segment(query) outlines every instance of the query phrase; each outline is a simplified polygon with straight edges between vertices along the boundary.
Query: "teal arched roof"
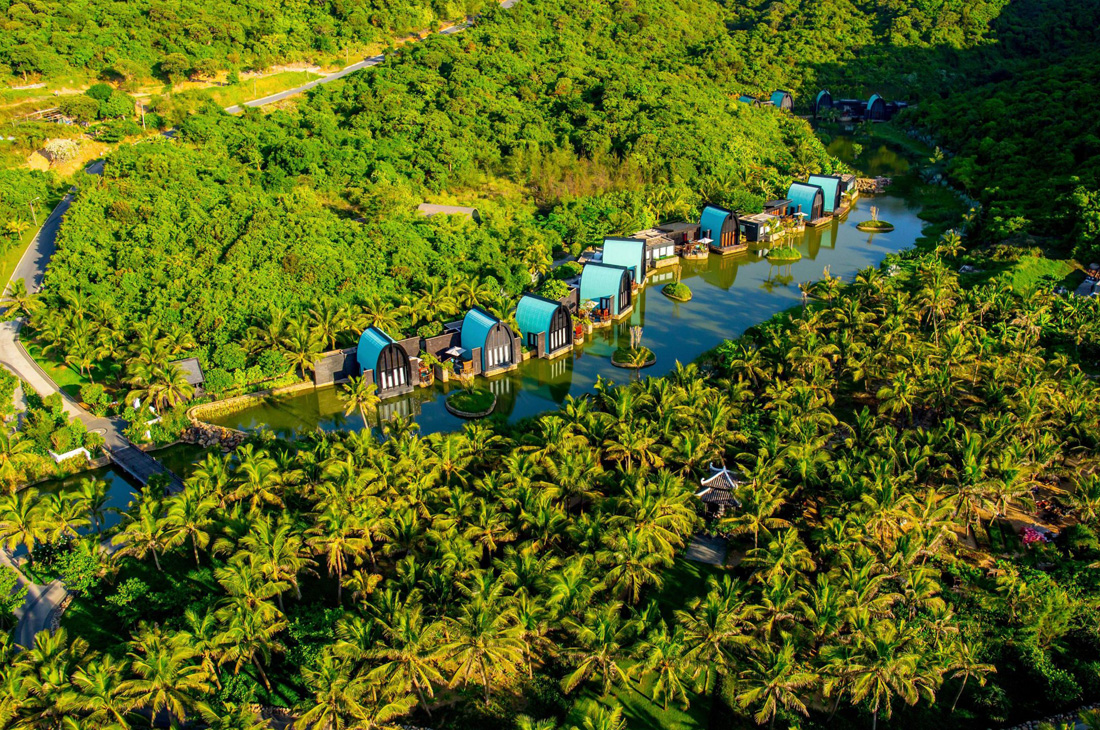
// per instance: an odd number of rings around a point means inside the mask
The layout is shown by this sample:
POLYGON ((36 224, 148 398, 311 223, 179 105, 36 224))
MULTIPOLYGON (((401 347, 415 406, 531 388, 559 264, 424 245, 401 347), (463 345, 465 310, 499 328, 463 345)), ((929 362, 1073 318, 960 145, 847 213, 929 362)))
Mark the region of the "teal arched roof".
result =
POLYGON ((814 200, 818 194, 823 194, 822 189, 818 186, 795 181, 791 184, 786 197, 791 200, 791 204, 788 209, 792 213, 796 212, 800 206, 803 213, 808 217, 812 214, 814 200))
POLYGON ((634 272, 634 280, 640 282, 644 273, 645 250, 646 244, 645 240, 632 238, 605 237, 603 243, 603 252, 602 263, 613 266, 619 266, 629 268, 634 272))
POLYGON ((597 302, 602 297, 611 297, 613 304, 613 310, 616 314, 620 311, 618 297, 622 278, 629 270, 624 267, 595 263, 585 264, 581 277, 580 296, 581 301, 590 300, 597 302))
POLYGON ((480 309, 473 308, 465 316, 461 330, 461 346, 465 349, 471 351, 476 348, 484 348, 487 339, 490 331, 500 320, 480 309))
POLYGON ((815 109, 821 107, 822 102, 823 98, 828 98, 831 107, 832 98, 831 93, 827 90, 822 89, 818 94, 815 99, 815 109))
POLYGON ((516 312, 516 320, 525 343, 530 333, 548 333, 550 329, 552 318, 561 305, 557 302, 533 295, 525 294, 520 298, 516 312))
POLYGON ((727 218, 732 215, 731 211, 716 206, 706 205, 702 210, 700 217, 700 236, 708 236, 717 241, 721 240, 721 235, 724 223, 727 218))
POLYGON ((738 99, 740 102, 752 105, 756 105, 759 101, 755 98, 750 96, 745 95, 741 95, 738 99))
POLYGON ((808 184, 817 186, 821 188, 823 192, 824 201, 823 210, 829 213, 834 213, 838 203, 840 181, 838 177, 819 175, 809 175, 808 184))
POLYGON ((362 332, 357 346, 356 357, 362 372, 376 369, 380 354, 385 347, 395 342, 388 334, 372 325, 362 332))
MULTIPOLYGON (((782 108, 782 103, 786 97, 790 96, 788 92, 784 90, 776 90, 771 94, 770 99, 773 105, 778 108, 782 108)), ((793 97, 792 102, 793 104, 793 97)))
POLYGON ((885 104, 884 100, 876 93, 869 98, 866 107, 866 111, 868 114, 871 112, 872 108, 876 101, 881 101, 885 104))

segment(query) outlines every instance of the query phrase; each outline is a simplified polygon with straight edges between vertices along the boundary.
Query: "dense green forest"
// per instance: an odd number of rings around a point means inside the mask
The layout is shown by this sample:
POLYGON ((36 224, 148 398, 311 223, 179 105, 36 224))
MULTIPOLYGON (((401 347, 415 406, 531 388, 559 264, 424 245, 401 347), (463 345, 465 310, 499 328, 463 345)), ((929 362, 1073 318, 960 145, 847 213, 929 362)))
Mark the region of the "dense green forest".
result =
POLYGON ((191 337, 205 367, 230 371, 255 367, 272 345, 306 367, 315 352, 353 341, 366 322, 384 325, 396 334, 431 334, 473 302, 510 316, 515 297, 550 267, 551 255, 596 243, 607 233, 638 230, 670 216, 693 217, 701 200, 752 209, 785 190, 791 178, 811 171, 839 169, 804 122, 772 110, 750 108, 731 99, 696 66, 690 51, 652 46, 651 38, 691 38, 695 20, 654 1, 637 9, 651 20, 605 31, 621 15, 600 5, 570 19, 563 15, 569 3, 517 9, 460 36, 417 44, 380 68, 314 94, 298 110, 233 117, 214 109, 188 117, 175 141, 128 146, 111 155, 101 180, 87 179, 61 231, 46 283, 45 305, 32 318, 37 331, 80 352, 90 368, 110 372, 120 350, 109 342, 134 343, 120 333, 155 323, 164 332, 179 327, 191 337), (485 223, 413 217, 416 203, 439 194, 480 206, 485 223), (243 364, 235 353, 242 347, 250 350, 243 364))
POLYGON ((76 0, 30 0, 23 2, 4 1, 0 28, 0 73, 45 79, 88 76, 121 81, 140 80, 154 75, 174 82, 188 76, 212 78, 222 71, 265 68, 273 64, 333 57, 346 48, 360 48, 426 29, 441 21, 465 17, 488 6, 484 0, 425 2, 406 0, 399 2, 294 2, 262 0, 238 0, 215 2, 76 0))
MULTIPOLYGON (((300 728, 382 727, 403 717, 434 727, 514 728, 519 712, 557 724, 619 728, 604 706, 650 702, 651 711, 709 713, 711 727, 739 727, 742 721, 823 724, 836 712, 838 726, 965 727, 1042 714, 1096 699, 1100 645, 1095 610, 1100 492, 1095 474, 1100 421, 1092 405, 1100 393, 1077 363, 1097 357, 1097 300, 1016 293, 993 282, 962 285, 952 269, 962 263, 992 265, 986 254, 965 254, 950 234, 937 249, 902 260, 898 277, 865 269, 849 287, 829 278, 814 287, 816 302, 720 347, 711 370, 692 366, 619 388, 600 383, 596 394, 508 431, 479 425, 422 439, 409 421, 388 421, 381 443, 367 432, 250 444, 230 456, 209 455, 176 496, 143 491, 114 539, 121 549, 110 561, 95 549, 95 534, 43 551, 39 569, 61 575, 79 594, 56 635, 40 634, 30 652, 8 656, 3 671, 7 722, 48 724, 60 713, 86 727, 126 726, 140 707, 251 728, 249 702, 293 706, 300 728), (725 462, 742 474, 737 506, 718 525, 746 555, 737 567, 696 576, 676 556, 699 524, 692 494, 708 463, 725 462), (1038 533, 1017 537, 999 525, 1008 510, 1048 497, 1047 489, 1063 490, 1078 522, 1050 543, 1038 533)), ((0 519, 5 540, 32 548, 97 520, 78 491, 62 525, 30 489, 0 519)))
MULTIPOLYGON (((37 342, 93 380, 82 400, 99 409, 121 392, 169 405, 192 395, 169 361, 194 353, 221 386, 283 376, 374 323, 398 334, 430 333, 475 302, 507 316, 517 295, 546 274, 552 257, 668 218, 693 217, 702 201, 751 210, 808 172, 841 170, 801 119, 735 102, 737 94, 790 87, 803 106, 822 85, 845 97, 877 91, 918 103, 894 123, 932 135, 942 147, 925 165, 981 202, 965 228, 843 282, 825 275, 804 305, 720 346, 707 361, 620 387, 600 381, 594 394, 515 427, 472 425, 461 432, 420 437, 413 423, 396 418, 372 433, 314 434, 292 443, 261 436, 229 454, 210 454, 175 495, 154 485, 137 496, 117 529, 103 533, 103 485, 47 493, 28 488, 0 498, 0 541, 30 551, 36 577, 61 577, 76 596, 56 634, 41 633, 27 652, 0 640, 0 727, 140 727, 154 714, 227 728, 259 728, 254 704, 290 707, 299 728, 423 726, 438 728, 623 730, 624 726, 969 728, 1006 724, 1100 701, 1100 494, 1096 367, 1100 352, 1100 303, 1051 293, 1053 281, 1015 291, 990 274, 1051 252, 1098 255, 1095 4, 1076 0, 887 0, 727 4, 696 0, 522 1, 509 11, 491 9, 471 31, 405 48, 374 70, 316 90, 294 108, 232 117, 208 104, 179 117, 175 138, 119 148, 99 176, 82 178, 41 297, 12 296, 37 342), (720 521, 703 522, 694 493, 709 464, 723 462, 738 473, 737 502, 720 521), (708 570, 682 560, 683 548, 698 530, 729 533, 736 566, 708 570), (485 223, 413 214, 424 199, 478 206, 485 223), (1058 535, 1011 527, 1047 509, 1058 535)), ((414 21, 389 15, 322 34, 316 24, 362 11, 337 4, 282 9, 284 27, 274 39, 263 9, 151 9, 108 7, 163 40, 100 41, 84 56, 42 36, 71 11, 10 4, 0 54, 35 50, 43 73, 100 72, 124 59, 153 74, 171 54, 237 68, 373 40, 414 21), (204 44, 180 18, 226 18, 204 44)), ((59 430, 83 438, 45 401, 9 442, 39 452, 59 430)), ((11 212, 56 183, 14 171, 0 185, 11 212)), ((89 20, 63 40, 106 37, 89 20)))

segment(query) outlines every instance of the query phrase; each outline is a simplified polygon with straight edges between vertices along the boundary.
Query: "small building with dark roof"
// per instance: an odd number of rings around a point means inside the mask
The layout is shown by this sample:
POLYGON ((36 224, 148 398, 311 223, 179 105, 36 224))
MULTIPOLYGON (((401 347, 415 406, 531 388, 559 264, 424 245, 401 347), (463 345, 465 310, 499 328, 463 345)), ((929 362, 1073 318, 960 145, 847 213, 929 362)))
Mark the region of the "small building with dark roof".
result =
POLYGON ((386 397, 411 391, 414 384, 409 355, 393 338, 379 328, 372 326, 364 330, 357 345, 356 356, 361 373, 364 377, 369 372, 376 387, 376 392, 379 397, 386 397))
POLYGON ((482 223, 478 209, 470 207, 423 203, 417 207, 417 212, 426 217, 431 217, 437 215, 459 215, 467 218, 478 224, 482 223))
POLYGON ((535 352, 535 356, 549 358, 565 352, 572 346, 574 330, 571 315, 567 306, 561 302, 545 298, 532 294, 525 294, 520 298, 516 311, 516 321, 525 345, 535 352))
POLYGON ((841 189, 841 179, 839 176, 827 175, 818 175, 810 175, 807 182, 811 185, 819 186, 823 192, 823 211, 826 213, 834 213, 841 207, 843 191, 841 189))
POLYGON ((674 245, 678 246, 695 241, 699 236, 699 232, 700 228, 699 223, 691 222, 672 222, 655 226, 655 229, 662 232, 672 241, 674 245))
POLYGON ((823 218, 824 212, 824 193, 821 187, 796 181, 791 184, 786 197, 791 200, 790 213, 794 214, 803 213, 806 223, 812 223, 823 218))
POLYGON ((831 93, 827 90, 821 90, 815 98, 814 113, 815 118, 820 114, 826 110, 831 109, 833 105, 833 101, 831 93))
POLYGON ((770 96, 770 103, 777 108, 784 111, 791 111, 793 108, 793 97, 788 91, 782 90, 775 90, 770 96))
POLYGON ((713 205, 705 205, 700 216, 700 227, 701 237, 710 239, 711 250, 721 254, 738 250, 742 245, 740 239, 737 215, 732 211, 713 205))
POLYGON ((172 363, 178 367, 184 376, 187 383, 193 387, 196 393, 203 388, 205 377, 199 359, 194 357, 180 360, 172 363))
POLYGON ((782 217, 788 215, 788 209, 791 202, 788 198, 770 200, 764 203, 762 212, 766 214, 782 217))
POLYGON ((670 263, 674 263, 676 245, 672 238, 659 228, 651 228, 633 233, 630 237, 645 240, 645 259, 647 272, 670 263))
POLYGON ((772 235, 781 227, 780 220, 777 216, 766 213, 759 213, 755 214, 743 215, 738 216, 741 239, 747 243, 765 242, 771 239, 772 235))
POLYGON ((605 310, 613 317, 620 317, 632 307, 633 298, 631 270, 625 267, 592 262, 585 265, 581 278, 580 297, 582 303, 587 300, 594 302, 598 310, 605 310))
POLYGON ((510 327, 498 318, 477 306, 467 313, 462 322, 460 339, 461 347, 469 353, 471 358, 476 358, 480 352, 481 374, 489 374, 513 368, 517 363, 516 352, 516 338, 510 327))
POLYGON ((644 238, 624 237, 604 237, 603 242, 603 255, 600 263, 613 266, 621 266, 631 269, 634 281, 640 285, 644 282, 647 269, 646 242, 644 238))
POLYGON ((723 515, 727 508, 740 507, 740 502, 736 497, 735 492, 740 482, 723 466, 720 470, 710 465, 709 470, 710 474, 707 478, 701 479, 700 488, 695 494, 704 504, 707 515, 717 517, 723 515))

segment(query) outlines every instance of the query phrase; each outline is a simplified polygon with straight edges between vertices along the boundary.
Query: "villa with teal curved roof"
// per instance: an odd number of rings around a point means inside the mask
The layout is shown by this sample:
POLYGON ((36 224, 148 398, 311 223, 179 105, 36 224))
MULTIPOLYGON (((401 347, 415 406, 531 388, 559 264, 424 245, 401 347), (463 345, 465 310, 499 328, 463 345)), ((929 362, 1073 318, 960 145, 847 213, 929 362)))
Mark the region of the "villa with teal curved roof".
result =
POLYGON ((732 211, 714 205, 704 205, 700 215, 700 236, 711 240, 710 248, 718 253, 735 250, 741 243, 737 215, 732 211))
POLYGON ((634 281, 640 285, 644 284, 646 273, 646 240, 641 238, 621 237, 604 237, 603 245, 602 263, 613 266, 621 266, 631 269, 634 281))
POLYGON ((775 90, 770 96, 770 101, 772 105, 781 110, 790 111, 793 107, 793 97, 788 91, 782 90, 775 90))
POLYGON ((468 312, 463 320, 460 335, 461 347, 474 356, 474 351, 480 348, 480 357, 481 373, 487 374, 508 369, 516 365, 514 342, 515 336, 510 327, 498 318, 482 309, 475 307, 468 312))
POLYGON ((796 181, 791 184, 786 197, 791 201, 787 211, 791 214, 803 213, 804 222, 811 223, 823 218, 824 208, 824 193, 821 187, 796 181))
POLYGON ((412 389, 411 370, 409 356, 401 346, 386 333, 377 327, 371 326, 362 332, 357 346, 356 355, 361 375, 366 375, 369 370, 379 396, 395 395, 412 389))
POLYGON ((573 332, 572 317, 567 306, 561 302, 530 294, 524 294, 519 301, 516 312, 516 321, 525 345, 536 353, 536 357, 552 357, 568 350, 573 345, 573 332))
POLYGON ((597 310, 607 310, 611 317, 618 317, 631 308, 633 301, 631 270, 625 267, 596 263, 587 263, 582 271, 579 297, 582 303, 587 300, 594 302, 597 310))
POLYGON ((876 93, 871 96, 866 104, 865 119, 876 121, 882 121, 886 119, 887 115, 886 103, 884 99, 876 93))
POLYGON ((823 192, 823 211, 826 213, 834 213, 840 208, 842 197, 842 182, 840 176, 820 175, 810 175, 808 179, 808 184, 817 186, 821 188, 823 192))
POLYGON ((815 98, 814 113, 815 118, 824 110, 831 109, 833 105, 833 101, 831 93, 827 90, 822 89, 815 98))

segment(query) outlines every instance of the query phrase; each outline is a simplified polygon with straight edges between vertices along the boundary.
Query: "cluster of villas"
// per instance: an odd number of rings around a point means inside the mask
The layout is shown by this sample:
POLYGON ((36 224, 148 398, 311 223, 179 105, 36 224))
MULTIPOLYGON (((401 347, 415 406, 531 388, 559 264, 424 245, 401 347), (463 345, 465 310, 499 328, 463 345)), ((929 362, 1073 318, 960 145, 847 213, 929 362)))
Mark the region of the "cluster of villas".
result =
MULTIPOLYGON (((888 101, 876 93, 866 99, 852 98, 834 98, 830 91, 823 89, 816 95, 813 105, 813 118, 834 114, 838 120, 844 122, 867 121, 888 121, 909 105, 904 101, 888 101)), ((776 90, 766 97, 742 95, 737 98, 740 102, 756 107, 774 107, 780 110, 793 111, 794 101, 792 94, 785 90, 776 90)))
POLYGON ((844 122, 868 121, 875 122, 883 122, 891 120, 897 113, 909 106, 906 102, 896 101, 887 101, 877 93, 871 95, 868 99, 846 98, 834 99, 829 90, 821 90, 816 96, 813 109, 814 119, 831 114, 835 114, 838 120, 844 122))
POLYGON ((515 328, 483 308, 473 307, 463 318, 443 325, 440 335, 397 339, 376 326, 364 330, 356 347, 324 354, 315 365, 316 384, 328 385, 358 375, 375 384, 380 397, 398 396, 442 377, 492 376, 512 370, 529 357, 554 359, 568 352, 583 338, 587 326, 605 326, 631 315, 639 291, 648 282, 662 279, 657 270, 677 264, 681 258, 693 259, 714 255, 725 256, 749 249, 751 245, 763 246, 807 225, 819 225, 847 211, 856 189, 853 175, 811 175, 806 182, 792 182, 786 198, 768 201, 761 213, 744 214, 713 205, 704 205, 697 223, 680 221, 660 225, 623 237, 604 237, 602 249, 581 258, 584 267, 563 298, 555 301, 529 292, 520 298, 515 313, 515 328))

